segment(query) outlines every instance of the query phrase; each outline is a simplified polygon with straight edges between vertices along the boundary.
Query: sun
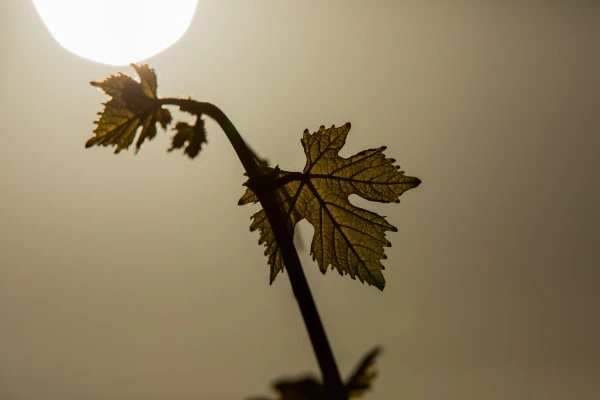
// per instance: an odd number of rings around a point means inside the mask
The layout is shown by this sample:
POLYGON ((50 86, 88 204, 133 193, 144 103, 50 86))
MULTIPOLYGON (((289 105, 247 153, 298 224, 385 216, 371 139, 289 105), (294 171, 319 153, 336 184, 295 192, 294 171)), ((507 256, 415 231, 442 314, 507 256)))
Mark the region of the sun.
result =
POLYGON ((182 37, 189 26, 197 6, 198 0, 33 0, 34 5, 50 33, 60 45, 69 51, 92 61, 110 65, 124 65, 146 59, 168 48, 182 37))

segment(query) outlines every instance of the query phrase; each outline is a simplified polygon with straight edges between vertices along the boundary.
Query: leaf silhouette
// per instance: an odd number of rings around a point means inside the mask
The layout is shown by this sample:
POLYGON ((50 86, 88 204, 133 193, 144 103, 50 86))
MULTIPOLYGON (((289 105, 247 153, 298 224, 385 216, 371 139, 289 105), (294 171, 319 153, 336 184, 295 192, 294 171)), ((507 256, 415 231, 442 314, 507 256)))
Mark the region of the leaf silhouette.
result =
POLYGON ((281 379, 273 385, 280 397, 280 400, 327 400, 327 393, 324 385, 313 377, 309 376, 297 379, 281 379))
MULTIPOLYGON (((318 380, 312 376, 308 375, 293 379, 287 378, 281 378, 274 382, 273 387, 278 393, 278 400, 327 400, 328 397, 325 386, 318 380)), ((372 369, 374 366, 376 357, 381 353, 381 347, 377 346, 363 357, 346 383, 345 388, 349 399, 362 397, 365 392, 371 388, 373 381, 377 374, 372 369)), ((253 397, 246 400, 274 400, 266 397, 253 397)))
MULTIPOLYGON (((350 128, 350 122, 342 126, 327 128, 323 126, 314 134, 306 130, 301 141, 307 158, 303 173, 297 173, 270 169, 270 173, 275 176, 276 196, 281 209, 290 235, 298 221, 306 218, 315 228, 310 252, 324 274, 330 266, 342 275, 347 274, 382 290, 385 284, 381 259, 385 259, 384 248, 391 245, 385 237, 385 232, 398 230, 381 216, 350 204, 348 195, 356 194, 367 200, 382 202, 399 202, 399 196, 404 192, 419 185, 421 181, 417 178, 407 176, 394 165, 395 160, 384 156, 385 147, 366 150, 348 158, 341 157, 338 153, 344 145, 350 128)), ((251 231, 258 230, 260 234, 259 243, 266 245, 265 255, 271 268, 271 283, 284 268, 282 255, 263 209, 252 216, 251 231)), ((248 189, 239 201, 240 205, 257 202, 258 198, 252 188, 253 182, 247 181, 248 189)))
POLYGON ((206 143, 206 134, 204 120, 198 117, 197 121, 193 126, 183 122, 178 122, 174 129, 176 132, 172 139, 172 144, 168 151, 172 151, 176 149, 184 148, 184 154, 188 155, 191 159, 195 158, 200 152, 203 143, 206 143))
POLYGON ((139 66, 131 64, 140 78, 139 82, 124 74, 113 75, 100 82, 91 82, 91 85, 99 88, 112 98, 104 104, 104 109, 97 114, 101 117, 95 122, 97 126, 92 137, 85 143, 86 148, 97 145, 108 146, 115 146, 115 153, 128 148, 133 142, 137 133, 141 127, 141 132, 136 143, 136 152, 146 139, 153 139, 157 134, 156 123, 160 123, 164 130, 171 120, 170 112, 157 103, 157 85, 156 76, 153 69, 149 68, 146 64, 139 66))
POLYGON ((377 346, 364 356, 356 368, 353 374, 351 375, 346 384, 346 388, 351 398, 357 398, 362 396, 371 386, 374 379, 377 375, 377 372, 371 370, 374 366, 376 357, 381 353, 381 347, 377 346))

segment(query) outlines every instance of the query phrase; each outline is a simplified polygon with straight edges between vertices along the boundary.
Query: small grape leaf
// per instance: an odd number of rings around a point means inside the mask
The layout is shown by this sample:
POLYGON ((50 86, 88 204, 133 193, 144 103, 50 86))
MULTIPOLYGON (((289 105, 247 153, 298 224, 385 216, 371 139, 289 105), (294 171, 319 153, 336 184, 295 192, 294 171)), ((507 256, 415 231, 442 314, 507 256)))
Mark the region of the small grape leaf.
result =
POLYGON ((115 153, 128 148, 133 142, 137 132, 141 127, 141 132, 136 143, 136 153, 146 139, 150 140, 154 138, 157 132, 156 123, 159 123, 164 130, 171 121, 171 115, 169 111, 157 103, 157 85, 156 76, 153 69, 144 64, 139 66, 131 63, 140 78, 139 82, 124 74, 113 75, 100 82, 91 82, 91 85, 99 88, 112 98, 104 104, 104 109, 97 114, 101 117, 95 122, 97 126, 92 137, 86 143, 84 147, 88 148, 96 145, 109 146, 115 146, 115 153))
MULTIPOLYGON (((367 200, 382 202, 399 202, 399 196, 404 192, 419 185, 421 181, 417 178, 407 176, 394 164, 395 160, 384 156, 385 147, 366 150, 348 158, 341 157, 338 153, 344 145, 350 128, 350 122, 340 127, 321 128, 312 134, 306 129, 301 140, 307 159, 303 174, 270 169, 275 178, 277 200, 284 215, 288 232, 292 233, 296 223, 305 218, 315 227, 310 252, 324 274, 330 266, 342 275, 349 274, 352 279, 358 279, 383 290, 385 283, 382 271, 384 267, 380 260, 385 259, 384 248, 392 245, 385 239, 385 232, 398 230, 381 216, 350 204, 348 195, 356 194, 367 200)), ((259 243, 265 245, 265 251, 271 270, 270 278, 271 284, 284 267, 282 255, 263 209, 252 216, 251 231, 259 230, 259 243)), ((253 182, 247 181, 248 188, 237 204, 258 203, 258 198, 251 188, 253 182)))
POLYGON ((327 393, 324 385, 311 376, 308 376, 297 379, 282 379, 278 381, 273 385, 280 397, 280 400, 327 400, 327 393))
POLYGON ((351 375, 346 384, 346 388, 351 397, 361 397, 372 385, 373 381, 377 375, 377 372, 372 370, 375 364, 375 359, 381 352, 381 347, 377 346, 364 356, 356 368, 353 374, 351 375))
MULTIPOLYGON (((278 379, 273 385, 279 396, 278 400, 327 400, 328 396, 325 386, 317 379, 311 375, 295 378, 296 379, 282 378, 278 379)), ((354 372, 347 381, 345 385, 345 389, 349 399, 360 398, 367 391, 371 389, 372 383, 377 374, 373 369, 376 357, 381 353, 381 347, 377 346, 364 356, 356 367, 354 372)), ((273 400, 266 397, 254 397, 246 400, 273 400)))
POLYGON ((204 120, 199 117, 194 125, 190 125, 184 122, 178 122, 174 129, 176 132, 172 139, 172 144, 168 151, 184 148, 184 154, 188 155, 191 159, 195 158, 199 153, 202 147, 202 144, 207 142, 206 139, 206 134, 204 120))

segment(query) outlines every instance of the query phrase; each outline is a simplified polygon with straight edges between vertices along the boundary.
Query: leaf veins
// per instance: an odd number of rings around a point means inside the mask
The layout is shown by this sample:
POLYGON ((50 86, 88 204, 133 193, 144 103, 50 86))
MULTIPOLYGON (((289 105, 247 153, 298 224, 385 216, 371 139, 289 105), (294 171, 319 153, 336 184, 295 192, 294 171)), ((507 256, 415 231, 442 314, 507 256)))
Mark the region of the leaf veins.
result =
POLYGON ((164 130, 171 120, 171 113, 157 103, 157 84, 155 72, 145 64, 139 66, 131 64, 140 78, 139 82, 126 75, 120 73, 109 77, 101 82, 91 82, 92 85, 99 88, 112 98, 104 104, 104 109, 97 114, 101 117, 95 122, 97 126, 92 137, 85 143, 86 148, 97 145, 108 146, 115 146, 115 153, 128 148, 133 142, 137 132, 141 130, 136 145, 136 152, 146 139, 152 140, 157 134, 156 123, 159 123, 164 130))
MULTIPOLYGON (((348 199, 349 195, 356 194, 367 200, 382 202, 399 202, 399 196, 406 191, 419 185, 421 181, 417 178, 407 176, 394 164, 395 160, 384 156, 385 147, 363 151, 346 159, 338 154, 345 143, 350 127, 349 122, 341 127, 321 128, 312 134, 306 130, 301 141, 307 158, 303 173, 273 170, 276 175, 276 196, 284 215, 290 233, 300 220, 306 218, 315 228, 310 252, 324 274, 330 266, 341 274, 347 274, 382 290, 385 284, 381 259, 385 259, 384 248, 392 245, 385 237, 385 232, 398 230, 381 216, 351 204, 348 199)), ((266 245, 265 255, 271 268, 270 282, 284 269, 282 255, 263 209, 252 216, 251 231, 259 230, 260 236, 259 243, 266 245)), ((258 198, 249 187, 240 200, 239 205, 258 202, 258 198)))

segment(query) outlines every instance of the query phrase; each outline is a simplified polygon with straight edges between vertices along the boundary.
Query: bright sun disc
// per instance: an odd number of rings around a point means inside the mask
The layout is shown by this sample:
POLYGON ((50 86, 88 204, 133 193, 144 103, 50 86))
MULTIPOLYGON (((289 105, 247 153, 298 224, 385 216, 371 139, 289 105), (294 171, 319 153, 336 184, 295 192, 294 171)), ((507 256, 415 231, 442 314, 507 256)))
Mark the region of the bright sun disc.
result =
POLYGON ((146 59, 164 50, 181 38, 189 26, 199 0, 33 0, 36 9, 50 32, 57 42, 66 49, 89 60, 111 65, 124 65, 146 59))

